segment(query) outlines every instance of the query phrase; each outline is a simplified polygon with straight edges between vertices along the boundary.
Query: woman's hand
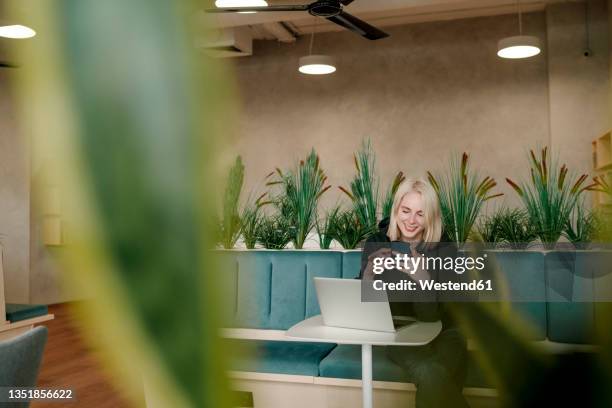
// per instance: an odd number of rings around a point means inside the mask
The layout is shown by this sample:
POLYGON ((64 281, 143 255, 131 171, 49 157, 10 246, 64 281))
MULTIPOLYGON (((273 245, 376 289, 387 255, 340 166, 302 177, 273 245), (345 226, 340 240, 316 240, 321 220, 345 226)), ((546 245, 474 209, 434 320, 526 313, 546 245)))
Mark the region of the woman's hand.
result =
POLYGON ((363 279, 370 280, 374 279, 375 275, 373 271, 374 263, 374 258, 387 258, 392 256, 392 252, 390 248, 383 247, 371 253, 368 257, 367 264, 363 274, 363 279))
MULTIPOLYGON (((429 280, 431 276, 428 271, 424 268, 425 263, 425 259, 423 254, 418 253, 417 248, 416 250, 417 245, 411 245, 410 248, 411 253, 410 256, 415 259, 421 258, 421 261, 417 263, 417 261, 412 262, 412 261, 407 264, 410 266, 417 264, 419 265, 416 269, 412 268, 396 268, 400 271, 407 274, 412 280, 416 281, 425 280, 429 280)), ((405 255, 405 254, 393 251, 391 255, 394 258, 397 254, 401 257, 405 255)))
POLYGON ((385 258, 392 257, 393 253, 391 249, 386 247, 384 247, 375 251, 368 256, 368 264, 374 263, 373 262, 374 258, 385 258))

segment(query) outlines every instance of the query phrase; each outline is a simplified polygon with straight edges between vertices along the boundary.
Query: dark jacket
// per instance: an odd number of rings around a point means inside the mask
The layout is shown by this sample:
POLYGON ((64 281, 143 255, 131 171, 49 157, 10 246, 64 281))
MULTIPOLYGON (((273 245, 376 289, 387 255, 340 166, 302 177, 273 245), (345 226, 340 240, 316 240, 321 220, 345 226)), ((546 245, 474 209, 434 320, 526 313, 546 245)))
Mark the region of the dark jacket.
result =
MULTIPOLYGON (((412 316, 421 321, 434 321, 441 320, 445 329, 456 326, 449 315, 446 311, 447 305, 436 300, 413 302, 400 301, 389 296, 392 315, 412 316)), ((374 251, 367 248, 375 248, 376 243, 390 243, 387 233, 390 219, 386 218, 379 223, 379 228, 378 232, 369 237, 362 253, 360 279, 362 279, 368 260, 369 255, 374 251)), ((440 241, 434 246, 427 249, 423 247, 416 248, 418 251, 428 257, 440 256, 441 257, 457 257, 456 246, 444 233, 440 241)), ((394 280, 399 278, 406 279, 406 274, 399 271, 389 271, 392 273, 381 275, 383 280, 394 280)), ((437 279, 439 272, 438 270, 427 270, 433 279, 437 279)))

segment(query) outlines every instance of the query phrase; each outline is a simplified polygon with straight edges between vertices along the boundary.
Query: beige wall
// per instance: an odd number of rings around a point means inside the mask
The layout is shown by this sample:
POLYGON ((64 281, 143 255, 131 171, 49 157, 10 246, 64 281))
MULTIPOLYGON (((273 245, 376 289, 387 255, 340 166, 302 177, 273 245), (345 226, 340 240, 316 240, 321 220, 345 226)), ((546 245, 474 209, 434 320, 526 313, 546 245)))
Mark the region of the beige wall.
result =
POLYGON ((562 160, 572 168, 582 172, 590 172, 592 168, 592 141, 610 129, 610 83, 607 5, 605 1, 589 1, 589 32, 591 56, 585 58, 584 53, 586 47, 585 8, 583 3, 570 3, 550 5, 547 10, 549 65, 550 113, 552 147, 560 153, 562 160))
POLYGON ((50 304, 85 298, 85 296, 71 291, 63 283, 60 265, 57 261, 57 257, 62 255, 62 251, 70 251, 70 246, 46 245, 43 241, 43 232, 46 217, 55 218, 58 214, 62 225, 62 235, 72 219, 73 211, 69 201, 65 199, 54 153, 58 150, 53 148, 54 141, 48 138, 37 138, 31 142, 30 150, 31 184, 30 219, 30 251, 31 255, 30 264, 30 302, 35 303, 50 304))
MULTIPOLYGON (((368 42, 348 32, 315 35, 315 51, 332 55, 337 59, 338 73, 323 77, 308 77, 297 73, 298 58, 307 53, 308 38, 300 38, 296 45, 256 42, 254 56, 235 60, 235 69, 242 100, 242 111, 228 156, 242 153, 247 169, 247 190, 253 189, 274 166, 287 167, 315 146, 333 185, 345 185, 353 172, 351 155, 363 137, 372 137, 385 184, 398 169, 412 175, 421 175, 428 169, 443 169, 451 152, 469 151, 475 165, 498 181, 500 191, 506 193, 505 202, 510 205, 518 203, 515 194, 506 185, 504 177, 524 178, 527 149, 548 145, 577 172, 590 171, 591 140, 608 128, 609 90, 607 14, 605 2, 591 2, 591 57, 583 58, 584 17, 582 4, 557 4, 543 12, 524 15, 524 32, 540 36, 544 47, 542 54, 532 59, 513 61, 496 57, 497 40, 517 33, 517 16, 511 15, 419 24, 387 28, 392 37, 378 42, 368 42)), ((334 203, 340 196, 336 191, 327 194, 325 204, 334 203)))
MULTIPOLYGON (((31 236, 30 245, 31 260, 30 265, 30 300, 32 303, 49 304, 84 298, 79 295, 71 292, 63 284, 61 270, 55 258, 67 249, 62 246, 49 246, 44 244, 42 239, 44 222, 43 221, 44 206, 45 199, 39 196, 49 189, 47 185, 43 184, 41 175, 45 169, 33 153, 32 162, 32 195, 30 232, 31 236)), ((62 207, 64 219, 69 218, 69 211, 62 207)))
POLYGON ((11 80, 12 69, 0 68, 0 181, 0 242, 3 248, 3 262, 5 281, 5 289, 6 301, 16 303, 27 303, 29 299, 29 263, 30 259, 29 246, 30 241, 29 228, 29 204, 30 200, 29 165, 28 142, 22 139, 20 130, 17 126, 12 95, 9 84, 11 80))
MULTIPOLYGON (((523 176, 526 160, 526 149, 549 143, 547 51, 538 57, 520 61, 502 60, 496 56, 497 42, 501 37, 512 35, 518 30, 516 16, 500 16, 410 25, 387 28, 392 37, 378 42, 369 42, 347 32, 315 35, 315 52, 331 54, 337 59, 338 73, 323 77, 303 76, 297 72, 298 58, 307 52, 308 39, 300 38, 295 46, 267 42, 256 44, 253 57, 237 60, 235 66, 239 89, 243 100, 238 132, 231 150, 243 155, 247 171, 247 188, 251 188, 275 166, 287 167, 313 147, 317 148, 332 185, 346 185, 353 172, 352 155, 363 138, 372 137, 385 184, 399 169, 410 175, 423 175, 427 169, 444 170, 451 152, 469 151, 475 165, 499 181, 501 191, 508 193, 509 203, 517 200, 505 185, 504 176, 523 176)), ((546 19, 542 12, 525 16, 525 29, 546 41, 546 19)), ((334 202, 340 196, 337 189, 327 194, 326 203, 334 202)))

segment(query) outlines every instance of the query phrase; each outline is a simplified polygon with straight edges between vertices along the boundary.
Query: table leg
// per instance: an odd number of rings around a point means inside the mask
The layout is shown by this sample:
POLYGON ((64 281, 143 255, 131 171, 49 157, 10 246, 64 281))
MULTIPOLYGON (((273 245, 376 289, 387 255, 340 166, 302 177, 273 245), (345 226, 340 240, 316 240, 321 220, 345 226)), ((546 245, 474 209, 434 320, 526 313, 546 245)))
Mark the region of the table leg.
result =
POLYGON ((362 344, 362 386, 363 408, 372 408, 373 404, 373 398, 372 394, 373 390, 372 377, 372 344, 362 344))

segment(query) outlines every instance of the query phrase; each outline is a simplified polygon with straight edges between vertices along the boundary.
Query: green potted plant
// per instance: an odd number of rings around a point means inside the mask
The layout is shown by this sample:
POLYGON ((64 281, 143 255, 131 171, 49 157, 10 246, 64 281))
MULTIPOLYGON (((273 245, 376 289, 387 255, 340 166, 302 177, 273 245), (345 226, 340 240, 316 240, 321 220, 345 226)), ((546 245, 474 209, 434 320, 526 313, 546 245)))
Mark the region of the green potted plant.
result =
POLYGON ((341 210, 340 211, 340 206, 335 206, 330 210, 326 213, 325 217, 321 220, 317 218, 316 225, 316 229, 319 240, 319 244, 321 249, 330 249, 331 244, 334 239, 334 228, 341 210))
MULTIPOLYGON (((598 212, 599 224, 596 239, 601 242, 612 242, 612 218, 610 214, 609 208, 598 212)), ((612 183, 610 180, 610 174, 606 175, 600 175, 593 178, 593 185, 590 190, 597 192, 600 192, 607 196, 608 200, 612 199, 612 183)))
POLYGON ((281 192, 272 199, 292 230, 292 240, 296 249, 302 249, 307 236, 313 228, 316 220, 318 200, 331 186, 325 186, 327 178, 320 165, 320 160, 313 148, 307 158, 301 161, 295 170, 284 172, 277 168, 270 176, 275 177, 266 184, 270 186, 277 185, 281 187, 281 192))
POLYGON ((601 230, 601 219, 597 211, 590 211, 586 209, 583 202, 581 202, 576 204, 571 216, 567 221, 564 230, 564 236, 578 249, 586 249, 589 243, 596 239, 598 237, 601 230))
POLYGON ((360 149, 353 157, 356 173, 351 182, 349 188, 340 186, 339 189, 347 195, 352 203, 354 214, 358 217, 360 224, 371 228, 377 224, 378 194, 379 184, 375 169, 375 155, 370 140, 364 140, 360 149))
POLYGON ((491 194, 491 190, 496 186, 495 180, 489 177, 480 178, 476 172, 469 171, 469 157, 467 153, 463 153, 460 160, 452 157, 449 173, 435 177, 431 172, 427 172, 429 181, 438 195, 441 209, 444 228, 450 239, 459 244, 466 243, 482 207, 486 201, 501 196, 502 194, 491 194))
POLYGON ((264 202, 263 199, 267 193, 264 193, 253 202, 247 202, 243 209, 241 214, 242 236, 247 249, 254 249, 258 238, 258 233, 263 217, 261 209, 268 202, 264 202))
POLYGON ((530 223, 534 226, 538 237, 546 248, 550 249, 556 244, 566 228, 572 213, 582 193, 595 185, 584 185, 587 178, 586 173, 577 177, 568 173, 568 169, 565 164, 558 167, 555 161, 549 160, 546 146, 541 152, 540 158, 537 158, 533 150, 530 151, 530 182, 517 183, 510 179, 505 178, 509 185, 514 189, 521 199, 528 214, 530 223))
POLYGON ((222 200, 222 217, 220 221, 220 230, 218 234, 221 245, 226 249, 230 249, 234 247, 240 235, 241 229, 241 219, 239 213, 239 203, 244 177, 244 166, 242 162, 241 156, 237 156, 236 160, 230 169, 226 181, 226 185, 222 200))
POLYGON ((260 221, 257 230, 257 242, 267 249, 284 249, 292 239, 294 233, 286 218, 280 215, 276 215, 274 216, 263 216, 260 221))
MULTIPOLYGON (((524 280, 531 280, 522 286, 540 290, 543 285, 546 289, 545 295, 540 293, 541 298, 552 299, 546 306, 548 316, 575 315, 588 315, 588 305, 576 303, 560 304, 556 302, 573 300, 575 295, 582 292, 581 281, 573 278, 581 275, 586 271, 578 269, 591 256, 573 248, 557 246, 559 239, 566 233, 576 207, 583 192, 591 188, 591 185, 585 185, 587 174, 577 176, 569 172, 565 164, 559 166, 556 160, 550 159, 548 150, 545 146, 537 157, 532 149, 529 154, 530 179, 519 184, 507 177, 506 181, 517 193, 523 204, 530 224, 544 247, 545 251, 523 252, 513 256, 507 272, 520 270, 524 280)), ((544 314, 542 303, 528 303, 523 306, 539 311, 538 315, 544 314)))
POLYGON ((595 176, 593 179, 593 184, 591 188, 592 191, 596 191, 601 192, 609 196, 612 196, 612 185, 608 180, 609 176, 603 175, 598 175, 600 176, 595 176))
POLYGON ((394 198, 396 193, 399 186, 405 179, 404 173, 400 171, 396 175, 389 186, 383 200, 382 207, 382 219, 389 218, 391 214, 392 207, 394 198))
POLYGON ((481 241, 485 243, 497 244, 497 243, 501 242, 500 230, 499 225, 501 217, 501 210, 488 216, 484 216, 480 217, 476 223, 475 227, 475 231, 473 231, 473 240, 478 242, 481 241))
POLYGON ((375 231, 377 225, 363 225, 359 216, 354 209, 350 209, 339 212, 332 220, 330 228, 332 237, 341 244, 344 249, 354 249, 365 239, 375 231))
POLYGON ((477 223, 477 231, 482 241, 488 243, 494 244, 494 247, 508 247, 514 249, 525 249, 537 236, 535 230, 529 222, 528 214, 523 210, 503 207, 491 215, 483 218, 477 223))
POLYGON ((371 232, 375 231, 378 223, 378 217, 379 203, 381 208, 381 215, 383 219, 389 217, 394 196, 400 184, 404 181, 405 177, 401 171, 396 174, 388 188, 382 201, 379 196, 379 180, 376 174, 376 163, 375 154, 372 147, 371 140, 363 140, 360 150, 353 156, 356 173, 350 183, 348 188, 340 186, 339 189, 348 196, 351 201, 354 214, 358 217, 360 225, 366 230, 371 232))

